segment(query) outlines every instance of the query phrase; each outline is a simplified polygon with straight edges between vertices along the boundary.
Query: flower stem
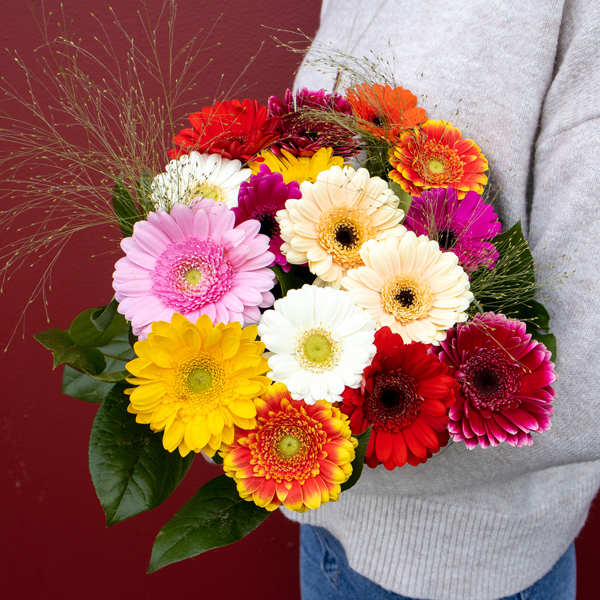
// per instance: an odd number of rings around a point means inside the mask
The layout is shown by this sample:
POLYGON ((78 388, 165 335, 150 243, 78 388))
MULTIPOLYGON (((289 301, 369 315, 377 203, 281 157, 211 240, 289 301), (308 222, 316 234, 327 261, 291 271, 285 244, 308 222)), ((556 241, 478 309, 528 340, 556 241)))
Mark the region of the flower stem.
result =
POLYGON ((131 359, 124 358, 109 354, 103 353, 104 357, 122 361, 125 362, 129 362, 130 360, 131 359))

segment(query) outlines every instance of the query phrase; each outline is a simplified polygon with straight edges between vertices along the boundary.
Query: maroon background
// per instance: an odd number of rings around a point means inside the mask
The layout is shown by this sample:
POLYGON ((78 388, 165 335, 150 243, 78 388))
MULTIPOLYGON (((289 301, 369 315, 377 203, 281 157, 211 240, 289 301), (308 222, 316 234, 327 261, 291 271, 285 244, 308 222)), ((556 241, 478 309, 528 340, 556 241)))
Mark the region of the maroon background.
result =
MULTIPOLYGON (((291 600, 299 598, 298 561, 298 528, 277 513, 241 542, 165 568, 153 575, 145 575, 153 540, 160 528, 201 485, 220 471, 198 457, 180 488, 161 507, 108 529, 88 473, 88 436, 97 407, 60 395, 61 369, 52 372, 50 354, 32 339, 32 334, 48 327, 67 328, 73 317, 83 310, 109 301, 113 291, 110 286, 115 254, 101 254, 114 249, 100 231, 74 239, 54 270, 53 285, 49 297, 51 322, 48 326, 40 300, 28 308, 23 338, 20 331, 0 361, 3 381, 0 416, 1 564, 0 597, 8 599, 67 598, 162 598, 166 600, 207 597, 215 593, 226 599, 242 596, 247 600, 282 597, 291 600)), ((275 46, 264 26, 300 30, 313 35, 318 25, 320 1, 288 2, 265 0, 254 2, 180 0, 178 18, 182 38, 189 39, 201 24, 209 28, 222 12, 225 16, 217 25, 213 39, 223 43, 211 52, 214 62, 202 77, 198 97, 213 95, 223 72, 230 82, 241 72, 264 39, 267 44, 241 81, 255 85, 247 94, 264 103, 271 93, 280 94, 292 83, 299 57, 275 46)), ((0 28, 3 44, 33 65, 33 49, 42 42, 28 9, 30 2, 3 3, 0 28)), ((42 270, 37 267, 21 270, 6 286, 1 298, 0 345, 5 346, 42 270)), ((598 599, 595 574, 599 551, 600 511, 595 510, 578 540, 579 600, 598 599)), ((99 28, 78 0, 63 1, 68 19, 75 19, 75 31, 90 41, 99 28)), ((118 3, 117 13, 130 34, 139 30, 136 12, 139 2, 118 3)), ((0 74, 23 90, 23 77, 8 54, 0 55, 0 74)), ((103 23, 113 22, 107 5, 92 9, 103 23)), ((157 12, 162 0, 148 0, 151 11, 157 12)), ((48 2, 45 9, 59 11, 59 1, 48 2)), ((2 232, 2 247, 15 232, 2 232)), ((116 49, 125 52, 125 47, 115 38, 116 49)), ((27 119, 27 113, 15 113, 15 117, 27 119)))

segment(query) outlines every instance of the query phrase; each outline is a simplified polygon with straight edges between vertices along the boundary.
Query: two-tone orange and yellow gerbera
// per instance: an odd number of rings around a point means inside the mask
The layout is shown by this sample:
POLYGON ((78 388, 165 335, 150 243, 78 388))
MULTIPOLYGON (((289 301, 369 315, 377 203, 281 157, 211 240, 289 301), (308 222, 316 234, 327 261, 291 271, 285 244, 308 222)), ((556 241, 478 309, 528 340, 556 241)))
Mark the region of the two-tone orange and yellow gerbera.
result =
POLYGON ((488 162, 478 145, 472 140, 463 139, 461 131, 447 122, 429 120, 421 126, 405 131, 390 151, 389 160, 393 169, 389 174, 390 179, 400 184, 403 190, 416 197, 420 196, 425 189, 454 187, 460 200, 471 190, 481 194, 488 178, 483 174, 488 168, 488 162))
POLYGON ((137 387, 125 390, 130 398, 129 412, 136 414, 136 422, 147 424, 155 431, 164 431, 163 442, 165 449, 171 452, 178 448, 181 455, 186 456, 190 451, 201 452, 213 456, 223 443, 232 444, 234 437, 234 427, 252 429, 255 425, 256 410, 253 399, 264 393, 271 381, 264 375, 268 369, 267 359, 263 356, 265 345, 256 340, 257 326, 249 326, 243 329, 238 321, 228 324, 218 323, 214 327, 208 315, 202 315, 195 324, 176 312, 170 323, 164 321, 154 322, 147 340, 136 342, 134 349, 138 357, 127 364, 127 369, 133 376, 126 379, 137 387))
POLYGON ((329 402, 319 401, 312 405, 292 400, 289 392, 282 383, 274 383, 262 397, 256 399, 257 425, 252 431, 236 430, 235 441, 221 452, 225 473, 234 479, 241 497, 271 511, 282 505, 289 509, 299 512, 315 509, 328 502, 337 500, 343 483, 351 476, 357 440, 352 437, 347 417, 329 402))
POLYGON ((407 128, 414 127, 427 120, 425 109, 417 107, 417 98, 410 91, 400 87, 393 88, 389 85, 373 84, 361 84, 347 90, 346 96, 353 110, 357 123, 358 128, 391 143, 407 128))

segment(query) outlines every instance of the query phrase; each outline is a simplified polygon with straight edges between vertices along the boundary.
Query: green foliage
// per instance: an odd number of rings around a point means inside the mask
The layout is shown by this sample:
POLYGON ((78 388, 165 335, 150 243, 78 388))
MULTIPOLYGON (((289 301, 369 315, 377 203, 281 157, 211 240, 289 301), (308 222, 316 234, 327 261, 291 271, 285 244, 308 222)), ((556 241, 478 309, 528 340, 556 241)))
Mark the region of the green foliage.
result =
POLYGON ((124 184, 122 174, 115 181, 112 198, 113 208, 119 224, 123 237, 130 237, 133 232, 133 226, 135 222, 143 219, 139 212, 137 207, 128 190, 124 184))
POLYGON ((520 221, 509 230, 495 237, 492 241, 499 253, 499 258, 493 270, 481 266, 471 279, 471 290, 484 311, 500 312, 508 317, 524 321, 537 328, 549 329, 549 313, 542 304, 534 300, 535 293, 534 260, 526 240, 523 235, 520 221))
POLYGON ((108 526, 158 506, 172 494, 186 474, 194 458, 193 452, 183 459, 179 452, 167 452, 162 445, 163 433, 153 433, 148 426, 136 423, 134 415, 127 412, 129 397, 122 392, 130 385, 122 381, 114 386, 98 410, 91 433, 89 451, 89 466, 95 488, 105 513, 108 526))
POLYGON ((346 491, 354 486, 358 481, 362 473, 366 451, 368 446, 369 439, 371 434, 372 426, 371 426, 360 435, 355 436, 359 443, 355 451, 355 458, 352 462, 353 471, 349 479, 341 485, 341 492, 346 491))
POLYGON ((399 205, 398 207, 404 211, 405 216, 408 215, 409 210, 413 200, 413 197, 407 192, 405 192, 399 184, 393 181, 389 181, 388 186, 399 199, 399 205))
POLYGON ((299 289, 306 283, 312 284, 316 276, 310 272, 308 268, 295 265, 292 265, 290 271, 286 273, 280 265, 275 265, 269 268, 271 268, 275 274, 279 285, 279 293, 274 289, 274 295, 278 298, 284 297, 290 289, 299 289))
MULTIPOLYGON (((98 348, 103 346, 110 342, 118 332, 126 326, 126 322, 124 317, 115 311, 112 321, 106 325, 106 329, 103 331, 98 329, 98 316, 101 316, 108 307, 104 309, 88 309, 77 316, 72 323, 69 329, 69 334, 77 346, 98 348)), ((106 323, 106 319, 101 321, 101 326, 104 327, 106 323)))
POLYGON ((136 183, 137 201, 145 214, 154 210, 154 204, 151 200, 152 188, 151 188, 154 178, 151 173, 143 172, 140 176, 136 183))
POLYGON ((90 319, 95 328, 102 333, 106 332, 109 327, 117 317, 117 313, 118 303, 114 297, 109 304, 105 307, 98 309, 91 315, 90 319))
POLYGON ((531 334, 533 339, 545 345, 547 349, 551 352, 552 356, 551 359, 555 364, 557 360, 557 344, 556 337, 551 333, 544 334, 535 330, 531 330, 527 332, 531 334))
POLYGON ((241 539, 261 524, 270 513, 252 502, 241 499, 237 491, 235 482, 225 475, 221 475, 207 483, 188 501, 160 531, 155 541, 152 553, 148 572, 152 573, 167 565, 198 555, 206 551, 233 543, 241 539))

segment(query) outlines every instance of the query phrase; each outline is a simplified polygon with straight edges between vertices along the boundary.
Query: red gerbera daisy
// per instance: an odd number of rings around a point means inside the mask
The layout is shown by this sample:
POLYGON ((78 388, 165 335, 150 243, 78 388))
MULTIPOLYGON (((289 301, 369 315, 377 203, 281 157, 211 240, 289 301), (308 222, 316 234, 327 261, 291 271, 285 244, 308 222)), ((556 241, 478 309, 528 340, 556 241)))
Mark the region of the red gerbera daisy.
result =
POLYGON ((447 368, 433 355, 428 353, 429 345, 414 342, 406 345, 399 334, 392 333, 389 327, 383 327, 375 335, 376 354, 371 364, 364 370, 362 386, 358 389, 346 388, 343 394, 342 412, 350 416, 350 425, 354 436, 362 433, 369 425, 373 426, 365 458, 366 463, 371 469, 382 463, 389 470, 402 466, 407 462, 414 466, 424 462, 448 442, 449 434, 446 427, 448 423, 448 412, 454 401, 458 386, 455 380, 447 374, 447 368))
POLYGON ((169 151, 170 158, 177 158, 194 150, 203 153, 219 154, 230 160, 238 159, 245 163, 280 136, 276 131, 280 120, 277 116, 269 117, 267 108, 254 100, 245 99, 241 102, 237 100, 217 102, 213 106, 205 107, 199 112, 188 115, 192 128, 184 129, 172 139, 177 148, 169 151))

